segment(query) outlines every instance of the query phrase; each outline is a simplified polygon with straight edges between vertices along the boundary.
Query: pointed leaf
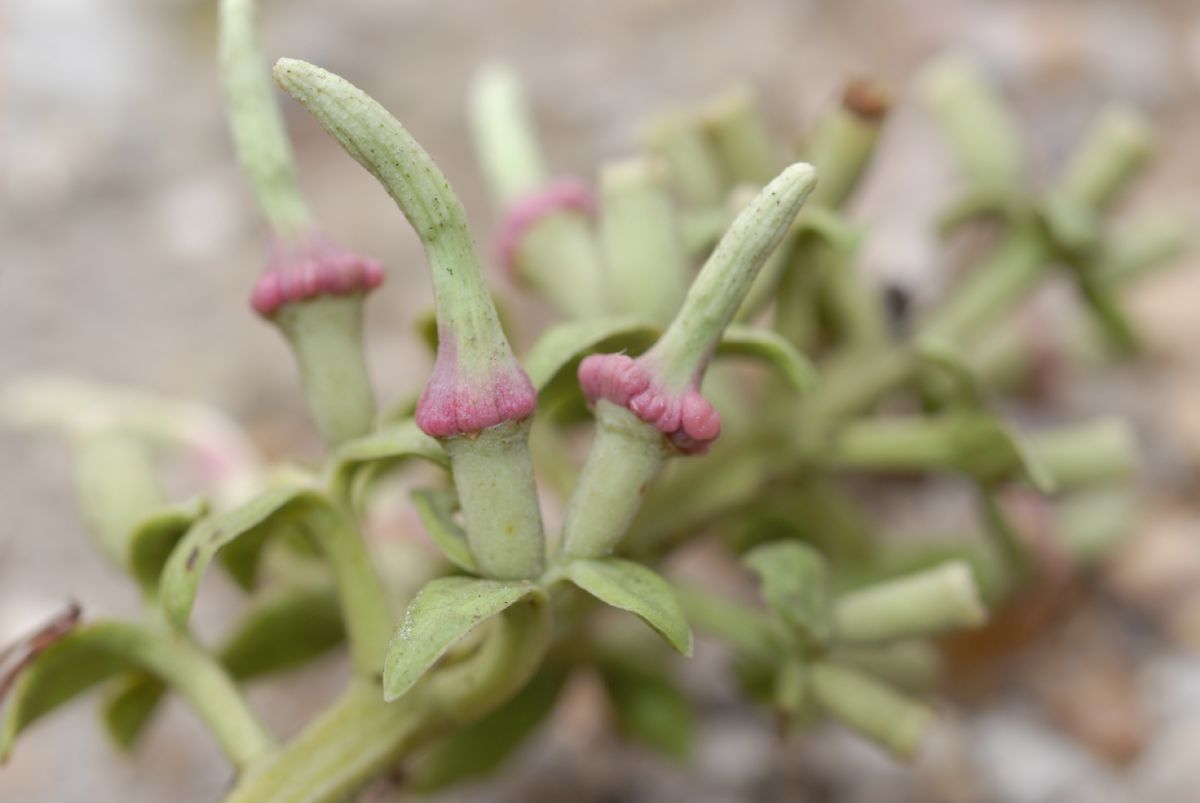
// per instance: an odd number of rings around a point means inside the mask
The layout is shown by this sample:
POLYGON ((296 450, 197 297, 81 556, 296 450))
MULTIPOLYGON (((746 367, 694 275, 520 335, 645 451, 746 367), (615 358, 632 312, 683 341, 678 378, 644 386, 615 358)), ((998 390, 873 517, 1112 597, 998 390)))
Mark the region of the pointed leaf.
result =
POLYGON ((812 363, 785 338, 775 331, 736 324, 727 327, 716 352, 718 356, 737 356, 759 359, 777 371, 780 375, 794 390, 802 392, 811 389, 816 381, 816 371, 812 363))
POLYGON ((449 467, 449 458, 437 441, 422 432, 410 416, 387 424, 372 433, 344 444, 336 451, 331 460, 330 485, 335 496, 342 499, 349 499, 360 469, 372 467, 372 477, 377 479, 379 472, 409 459, 423 459, 444 468, 449 467))
POLYGON ((609 605, 635 614, 660 633, 669 644, 681 653, 690 657, 692 650, 692 633, 671 585, 659 575, 641 564, 621 559, 574 560, 564 568, 566 577, 578 587, 609 605))
POLYGON ((498 767, 528 740, 553 709, 569 674, 567 665, 561 660, 548 660, 520 693, 492 713, 434 746, 406 778, 406 787, 419 794, 429 793, 466 779, 487 774, 498 767))
POLYGON ((328 652, 344 641, 344 629, 342 615, 336 593, 332 587, 293 588, 270 594, 254 602, 227 637, 219 653, 219 659, 233 678, 244 681, 298 667, 328 652))
POLYGON ((128 547, 130 569, 144 589, 156 591, 164 565, 177 544, 197 521, 208 513, 207 500, 198 499, 164 509, 142 522, 132 533, 128 547))
POLYGON ((277 528, 290 526, 292 522, 328 504, 318 492, 304 485, 270 489, 240 507, 205 519, 197 523, 178 544, 163 569, 160 593, 162 602, 169 621, 181 628, 186 626, 200 581, 210 562, 219 551, 240 539, 256 542, 264 538, 277 528))
POLYGON ((106 694, 102 709, 103 721, 109 734, 117 745, 124 750, 132 749, 157 709, 167 690, 166 685, 153 675, 142 672, 132 672, 115 679, 106 694))
POLYGON ((470 550, 465 533, 452 516, 459 508, 457 496, 453 490, 435 490, 427 489, 414 491, 411 496, 425 529, 438 545, 447 559, 462 569, 473 574, 478 572, 474 557, 470 550))
POLYGON ((760 578, 762 596, 767 605, 808 645, 821 645, 827 643, 832 631, 832 610, 826 562, 816 550, 806 545, 794 542, 776 542, 757 547, 746 554, 744 561, 760 578))
POLYGON ((696 719, 694 706, 688 696, 681 691, 678 683, 665 668, 627 656, 610 655, 597 666, 613 707, 618 728, 625 737, 648 746, 673 759, 685 760, 691 752, 696 719))
POLYGON ((526 598, 543 596, 541 589, 527 581, 501 581, 463 577, 447 577, 431 581, 417 595, 408 608, 390 643, 384 670, 384 691, 386 700, 394 700, 408 691, 438 660, 452 645, 481 623, 526 598))
MULTIPOLYGON (((254 601, 226 638, 218 657, 234 679, 244 681, 295 668, 328 652, 344 641, 344 629, 337 595, 331 587, 291 589, 273 593, 254 601)), ((154 676, 141 672, 134 672, 117 679, 106 698, 103 709, 105 724, 114 740, 124 749, 132 748, 166 692, 166 686, 154 676)))

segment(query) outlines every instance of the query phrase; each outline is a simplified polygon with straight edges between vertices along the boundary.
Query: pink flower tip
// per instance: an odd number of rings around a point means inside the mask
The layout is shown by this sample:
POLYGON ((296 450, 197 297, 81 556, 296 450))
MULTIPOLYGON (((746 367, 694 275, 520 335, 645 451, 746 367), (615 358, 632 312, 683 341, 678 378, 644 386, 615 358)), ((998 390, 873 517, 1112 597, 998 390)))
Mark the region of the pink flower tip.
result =
POLYGON ((481 378, 466 377, 460 373, 454 339, 442 334, 433 374, 423 391, 416 409, 415 418, 418 427, 429 436, 439 438, 472 435, 509 421, 518 421, 532 415, 536 406, 537 394, 528 376, 513 358, 507 364, 481 378))
POLYGON ((514 273, 517 250, 526 233, 543 218, 556 212, 571 211, 590 216, 596 215, 597 205, 593 194, 587 186, 575 179, 563 178, 554 181, 520 198, 511 204, 501 224, 497 242, 497 249, 499 262, 510 274, 514 273))
POLYGON ((297 248, 276 247, 264 272, 252 290, 251 305, 256 312, 268 318, 276 314, 285 305, 302 302, 325 296, 339 296, 369 292, 382 284, 386 274, 378 261, 353 253, 321 237, 313 237, 297 248))
POLYGON ((586 357, 579 366, 578 377, 585 396, 591 405, 602 398, 627 409, 643 421, 654 426, 664 433, 677 449, 687 454, 703 454, 721 433, 721 416, 706 398, 695 388, 680 393, 669 391, 656 381, 650 370, 640 362, 624 354, 597 354, 586 357))

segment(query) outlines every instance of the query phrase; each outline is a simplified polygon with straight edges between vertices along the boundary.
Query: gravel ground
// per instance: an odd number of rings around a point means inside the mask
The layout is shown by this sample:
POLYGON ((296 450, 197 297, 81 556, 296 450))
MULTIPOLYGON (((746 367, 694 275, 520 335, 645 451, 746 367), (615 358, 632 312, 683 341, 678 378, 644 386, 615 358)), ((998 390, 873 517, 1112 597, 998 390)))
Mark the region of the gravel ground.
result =
MULTIPOLYGON (((800 130, 851 75, 881 75, 899 98, 882 157, 857 205, 858 217, 873 224, 866 269, 924 294, 941 264, 927 222, 954 184, 911 93, 912 76, 934 54, 961 50, 977 60, 1014 100, 1038 168, 1059 164, 1095 112, 1114 100, 1136 104, 1160 131, 1160 156, 1130 202, 1200 214, 1200 8, 1191 0, 1008 2, 933 0, 886 2, 614 0, 605 3, 313 0, 265 4, 269 53, 306 58, 349 77, 393 110, 441 163, 483 237, 493 223, 468 148, 461 103, 470 72, 490 57, 510 59, 527 76, 552 163, 562 172, 587 174, 597 161, 629 151, 643 116, 664 105, 696 102, 736 80, 756 85, 780 131, 800 130)), ((293 367, 280 339, 248 313, 245 299, 260 262, 259 225, 229 151, 213 64, 214 3, 181 0, 8 0, 0 5, 0 243, 0 386, 31 373, 64 373, 205 400, 231 411, 270 455, 313 456, 317 445, 297 396, 293 367)), ((715 646, 706 646, 686 676, 707 710, 693 764, 674 768, 613 742, 586 677, 571 687, 568 702, 506 777, 444 798, 457 801, 940 801, 1185 803, 1200 785, 1200 573, 1200 518, 1191 499, 1200 458, 1200 319, 1195 313, 1200 267, 1195 258, 1140 290, 1136 311, 1151 333, 1152 363, 1070 403, 1076 410, 1128 413, 1151 452, 1146 521, 1095 584, 1104 604, 1077 605, 1039 646, 1013 660, 1027 671, 982 697, 950 701, 939 735, 915 767, 899 767, 839 730, 823 730, 783 745, 768 722, 727 700, 715 646), (1095 715, 1114 706, 1127 713, 1115 725, 1095 715), (1169 598, 1158 593, 1169 574, 1183 591, 1169 598)), ((60 444, 0 429, 0 501, 9 521, 0 531, 0 644, 75 598, 92 616, 135 614, 136 594, 91 553, 70 499, 70 462, 60 444)), ((132 761, 108 745, 87 703, 32 730, 0 775, 0 800, 22 803, 95 800, 207 802, 219 796, 232 774, 188 711, 174 701, 132 761)), ((383 193, 294 105, 288 106, 305 185, 320 218, 337 238, 383 259, 393 278, 370 304, 369 347, 381 399, 397 399, 420 388, 429 367, 411 332, 415 316, 430 303, 418 244, 383 193)), ((252 692, 252 700, 282 732, 294 731, 314 704, 331 696, 345 667, 333 660, 252 692)), ((236 600, 231 588, 213 587, 199 610, 201 632, 217 630, 236 600)))

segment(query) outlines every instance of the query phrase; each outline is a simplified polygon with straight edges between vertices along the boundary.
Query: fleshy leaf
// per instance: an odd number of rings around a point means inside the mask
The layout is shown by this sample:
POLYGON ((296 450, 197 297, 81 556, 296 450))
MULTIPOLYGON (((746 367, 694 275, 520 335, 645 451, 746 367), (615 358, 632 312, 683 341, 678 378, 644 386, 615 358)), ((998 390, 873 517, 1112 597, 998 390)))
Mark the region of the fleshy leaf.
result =
POLYGON ((429 793, 468 778, 484 775, 497 768, 527 740, 553 709, 569 673, 565 662, 551 659, 546 662, 524 689, 494 712, 434 746, 406 778, 406 788, 418 793, 429 793))
POLYGON ((287 524, 309 511, 328 504, 318 492, 306 486, 290 486, 268 490, 240 507, 205 519, 196 524, 178 544, 167 561, 163 571, 160 592, 163 606, 169 620, 177 627, 186 626, 202 576, 215 555, 228 545, 242 539, 254 541, 264 538, 274 527, 287 524))
POLYGON ((166 685, 153 675, 142 672, 132 672, 114 680, 105 697, 102 710, 103 721, 109 734, 117 745, 126 751, 132 749, 157 709, 167 690, 166 685))
POLYGON ((762 596, 767 605, 807 644, 818 645, 826 643, 830 637, 832 628, 832 609, 826 562, 819 552, 809 546, 794 542, 776 542, 757 547, 746 554, 744 561, 760 578, 762 596))
POLYGON ((628 738, 646 745, 676 760, 685 760, 691 751, 695 724, 695 710, 690 698, 681 691, 676 680, 663 668, 641 660, 632 660, 633 656, 609 656, 608 660, 601 660, 598 667, 611 701, 619 730, 628 738))
POLYGON ((718 356, 743 356, 761 360, 777 371, 780 375, 794 390, 802 392, 810 389, 816 383, 816 372, 811 362, 786 339, 774 331, 742 325, 731 325, 725 331, 716 352, 718 356))
POLYGON ((130 570, 145 590, 157 589, 164 566, 175 546, 198 520, 209 512, 206 500, 197 499, 186 503, 164 509, 142 522, 133 532, 128 545, 130 570))
POLYGON ((658 574, 641 564, 621 559, 610 558, 574 560, 565 567, 566 577, 578 587, 609 605, 635 614, 660 633, 669 644, 681 653, 690 657, 692 650, 692 633, 671 585, 658 574))
POLYGON ((248 680, 297 667, 331 650, 344 640, 344 626, 336 592, 330 587, 292 589, 266 596, 254 602, 227 637, 219 653, 219 660, 236 680, 248 680))
POLYGON ((897 755, 910 758, 916 754, 934 715, 929 709, 853 668, 836 664, 820 662, 811 668, 811 693, 820 706, 846 724, 897 755))
POLYGON ((420 430, 412 418, 409 417, 386 424, 370 434, 343 444, 334 454, 331 462, 330 485, 337 498, 348 499, 351 495, 358 472, 365 467, 372 467, 372 477, 377 477, 380 470, 409 459, 423 459, 444 468, 448 467, 449 459, 443 448, 433 439, 420 430))
POLYGON ((652 323, 630 316, 592 318, 559 324, 545 331, 522 361, 524 367, 535 387, 540 392, 567 367, 587 354, 595 351, 644 350, 661 334, 661 329, 652 323))
MULTIPOLYGON (((292 589, 273 593, 254 601, 227 637, 219 653, 219 659, 235 680, 245 681, 297 667, 324 654, 344 641, 344 629, 336 594, 332 588, 316 587, 292 589)), ((136 671, 118 679, 105 700, 103 711, 105 723, 112 737, 124 749, 132 747, 157 707, 166 689, 165 685, 153 675, 136 671)))
POLYGON ((501 581, 463 577, 448 577, 433 580, 420 591, 409 606, 390 643, 384 670, 384 699, 393 700, 403 695, 431 668, 452 645, 481 623, 526 598, 543 596, 542 590, 528 581, 501 581))
POLYGON ((478 570, 464 531, 452 517, 458 506, 457 496, 453 491, 446 489, 440 490, 426 489, 414 491, 411 497, 426 530, 449 560, 460 568, 471 573, 477 573, 478 570))

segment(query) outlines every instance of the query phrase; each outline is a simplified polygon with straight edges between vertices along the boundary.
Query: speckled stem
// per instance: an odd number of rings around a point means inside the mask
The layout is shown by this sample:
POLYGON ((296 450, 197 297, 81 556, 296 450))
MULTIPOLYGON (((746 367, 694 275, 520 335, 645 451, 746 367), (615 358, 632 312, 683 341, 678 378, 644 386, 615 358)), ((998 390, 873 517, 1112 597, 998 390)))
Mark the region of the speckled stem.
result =
POLYGON ((566 559, 603 557, 611 553, 628 528, 640 507, 640 503, 671 454, 659 430, 647 425, 626 409, 603 399, 596 403, 596 438, 565 514, 563 555, 566 559))

